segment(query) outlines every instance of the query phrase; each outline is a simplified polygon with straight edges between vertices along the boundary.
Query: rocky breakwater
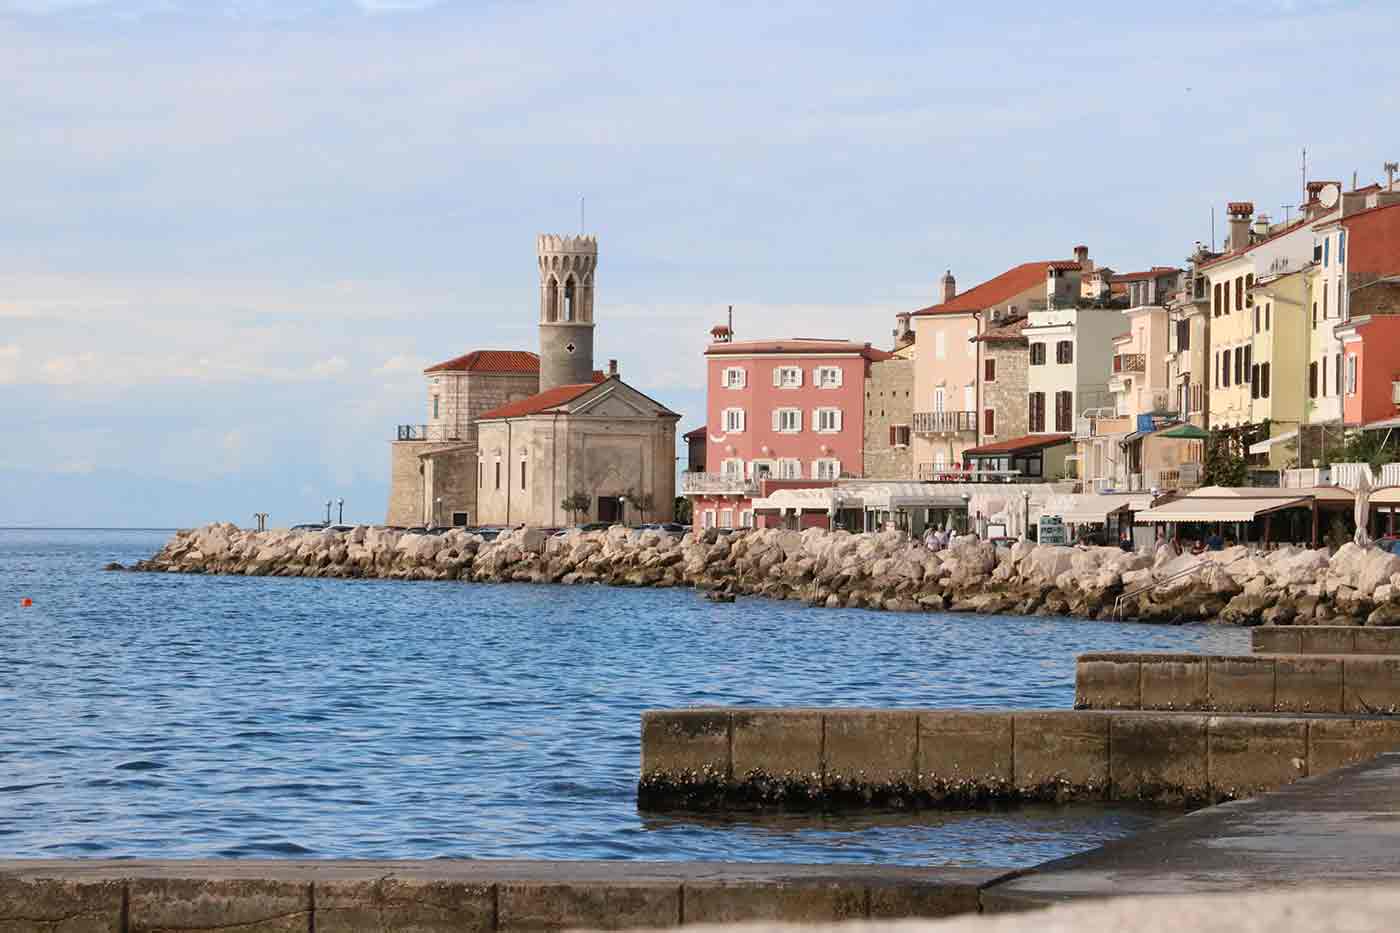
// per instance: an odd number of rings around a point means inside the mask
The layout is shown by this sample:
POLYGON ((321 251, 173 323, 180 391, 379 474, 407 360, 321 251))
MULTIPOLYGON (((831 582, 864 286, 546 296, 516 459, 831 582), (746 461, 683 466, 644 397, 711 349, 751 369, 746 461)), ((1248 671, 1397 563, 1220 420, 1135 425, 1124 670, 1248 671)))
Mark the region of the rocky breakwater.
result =
POLYGON ((1347 624, 1400 625, 1400 556, 1347 544, 1336 552, 1285 547, 1264 553, 1240 547, 1199 555, 1126 553, 1116 548, 1040 546, 1024 542, 1005 549, 969 537, 935 554, 894 531, 874 534, 766 529, 723 535, 712 530, 693 537, 621 528, 551 537, 535 529, 515 529, 490 542, 462 530, 420 535, 364 526, 345 531, 245 531, 228 524, 178 532, 157 555, 130 568, 142 571, 280 576, 692 587, 803 601, 811 605, 906 611, 933 610, 1102 617, 1112 614, 1121 597, 1122 618, 1164 622, 1217 620, 1234 624, 1347 624))

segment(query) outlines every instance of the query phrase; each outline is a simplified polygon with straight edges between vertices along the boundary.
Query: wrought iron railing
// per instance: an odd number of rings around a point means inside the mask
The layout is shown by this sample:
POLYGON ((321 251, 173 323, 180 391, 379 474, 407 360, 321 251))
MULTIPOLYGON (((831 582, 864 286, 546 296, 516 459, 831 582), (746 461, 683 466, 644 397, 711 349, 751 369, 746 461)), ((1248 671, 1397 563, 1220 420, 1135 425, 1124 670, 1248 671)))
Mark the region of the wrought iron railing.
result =
POLYGON ((421 441, 444 442, 465 440, 465 436, 457 426, 444 424, 439 425, 427 424, 397 425, 396 439, 400 441, 421 441))
POLYGON ((959 466, 947 466, 935 463, 924 462, 916 464, 918 480, 922 482, 975 483, 1004 483, 1024 480, 1040 481, 1033 477, 1023 477, 1020 470, 1001 470, 965 469, 959 466))
POLYGON ((681 474, 681 486, 683 494, 731 494, 752 496, 758 493, 758 481, 737 473, 715 473, 686 471, 681 474))
POLYGON ((1112 373, 1141 373, 1145 371, 1146 363, 1146 354, 1118 354, 1113 357, 1112 373))
POLYGON ((919 434, 942 433, 975 432, 977 428, 976 413, 972 411, 928 411, 913 413, 913 431, 919 434))

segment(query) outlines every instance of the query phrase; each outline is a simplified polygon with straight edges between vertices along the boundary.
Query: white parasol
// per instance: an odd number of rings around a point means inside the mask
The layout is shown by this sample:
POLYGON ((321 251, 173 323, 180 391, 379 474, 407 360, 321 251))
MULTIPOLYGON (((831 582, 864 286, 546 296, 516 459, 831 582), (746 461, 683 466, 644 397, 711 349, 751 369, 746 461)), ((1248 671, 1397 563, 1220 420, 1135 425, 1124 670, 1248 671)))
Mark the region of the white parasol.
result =
POLYGON ((1371 485, 1368 470, 1359 471, 1357 486, 1355 492, 1355 504, 1354 521, 1356 528, 1354 538, 1355 543, 1361 547, 1370 547, 1371 539, 1368 533, 1371 485))

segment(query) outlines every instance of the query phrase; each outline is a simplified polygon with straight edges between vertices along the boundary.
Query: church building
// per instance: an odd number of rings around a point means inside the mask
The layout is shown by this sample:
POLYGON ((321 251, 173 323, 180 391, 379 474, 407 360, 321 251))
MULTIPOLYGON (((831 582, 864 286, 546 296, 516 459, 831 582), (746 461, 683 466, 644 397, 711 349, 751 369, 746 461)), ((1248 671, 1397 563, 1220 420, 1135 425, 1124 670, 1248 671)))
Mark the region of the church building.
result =
POLYGON ((663 522, 674 516, 676 425, 680 416, 620 380, 614 361, 606 374, 593 369, 596 237, 540 235, 537 240, 539 283, 539 352, 482 350, 427 368, 429 424, 401 426, 393 448, 388 524, 565 526, 586 521, 663 522))

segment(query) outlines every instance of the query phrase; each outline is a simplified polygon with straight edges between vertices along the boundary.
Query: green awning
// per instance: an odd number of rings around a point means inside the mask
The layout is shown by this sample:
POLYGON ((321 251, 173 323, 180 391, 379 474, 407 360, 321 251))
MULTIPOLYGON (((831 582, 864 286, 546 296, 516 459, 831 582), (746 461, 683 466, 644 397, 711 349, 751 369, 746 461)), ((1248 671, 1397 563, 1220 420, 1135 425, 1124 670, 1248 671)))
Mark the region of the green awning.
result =
POLYGON ((1167 438, 1198 440, 1208 439, 1209 434, 1200 428, 1190 424, 1183 424, 1160 432, 1157 436, 1167 438))

